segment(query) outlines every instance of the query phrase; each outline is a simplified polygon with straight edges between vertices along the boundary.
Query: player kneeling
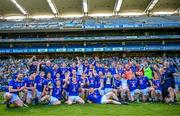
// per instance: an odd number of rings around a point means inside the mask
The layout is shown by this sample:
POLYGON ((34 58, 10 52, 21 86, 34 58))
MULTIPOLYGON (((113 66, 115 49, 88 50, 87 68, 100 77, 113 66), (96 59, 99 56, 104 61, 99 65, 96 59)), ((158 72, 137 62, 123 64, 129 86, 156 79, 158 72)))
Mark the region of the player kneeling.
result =
POLYGON ((162 93, 161 82, 158 76, 154 76, 155 78, 153 81, 153 86, 155 90, 154 96, 155 94, 155 100, 158 101, 162 101, 162 93))
POLYGON ((138 81, 140 93, 142 94, 142 101, 145 102, 147 101, 149 93, 153 88, 147 86, 149 86, 148 78, 145 76, 144 77, 142 72, 139 73, 138 81))
POLYGON ((26 84, 27 89, 28 91, 27 90, 26 102, 29 104, 33 102, 33 104, 37 104, 37 100, 39 99, 36 99, 36 95, 35 82, 36 73, 34 72, 32 73, 31 73, 29 77, 24 79, 24 81, 26 84))
POLYGON ((101 94, 100 96, 99 90, 96 90, 92 88, 90 88, 89 91, 88 99, 87 97, 89 103, 105 104, 118 104, 118 105, 122 103, 120 102, 119 101, 119 100, 117 96, 112 92, 108 92, 108 93, 102 96, 101 94))
POLYGON ((24 104, 22 100, 20 99, 19 94, 21 92, 23 92, 23 94, 26 90, 26 86, 23 80, 23 75, 24 74, 20 73, 18 74, 16 79, 12 79, 9 83, 8 92, 5 93, 4 96, 7 106, 8 109, 11 103, 12 104, 13 104, 18 107, 22 107, 24 104))
POLYGON ((134 76, 136 75, 132 75, 131 80, 130 78, 127 82, 129 87, 131 100, 132 102, 136 99, 134 98, 139 99, 135 97, 135 94, 139 94, 138 85, 138 81, 136 77, 134 76))
POLYGON ((46 91, 47 89, 47 94, 41 98, 41 101, 44 102, 48 102, 50 106, 51 105, 57 105, 61 104, 61 101, 60 101, 62 98, 62 91, 63 89, 61 85, 61 81, 60 80, 56 80, 55 83, 55 84, 54 86, 52 82, 50 82, 47 84, 47 88, 46 91))
POLYGON ((67 104, 71 105, 71 104, 75 103, 84 104, 85 103, 83 99, 79 96, 80 90, 81 90, 80 85, 77 80, 76 77, 72 77, 72 81, 66 81, 66 82, 65 86, 68 87, 69 94, 67 104))

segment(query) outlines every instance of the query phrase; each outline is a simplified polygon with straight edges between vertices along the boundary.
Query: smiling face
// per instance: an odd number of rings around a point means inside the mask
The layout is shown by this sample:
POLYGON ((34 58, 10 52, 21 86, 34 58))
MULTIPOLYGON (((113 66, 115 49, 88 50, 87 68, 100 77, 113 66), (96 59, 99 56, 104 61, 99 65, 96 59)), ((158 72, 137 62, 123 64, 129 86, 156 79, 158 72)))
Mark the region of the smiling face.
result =
POLYGON ((51 62, 49 60, 46 62, 46 66, 49 66, 47 67, 51 66, 51 62))
POLYGON ((47 79, 51 79, 51 73, 48 73, 47 75, 47 79))
POLYGON ((23 79, 24 75, 21 73, 20 72, 17 76, 17 80, 21 81, 23 79))

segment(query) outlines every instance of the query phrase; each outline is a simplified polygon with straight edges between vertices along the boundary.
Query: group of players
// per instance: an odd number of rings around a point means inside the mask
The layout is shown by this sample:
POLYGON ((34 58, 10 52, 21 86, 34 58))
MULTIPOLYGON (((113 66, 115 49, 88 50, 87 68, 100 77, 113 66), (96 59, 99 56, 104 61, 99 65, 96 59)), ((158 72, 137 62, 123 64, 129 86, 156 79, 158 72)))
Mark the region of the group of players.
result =
POLYGON ((64 102, 70 105, 76 103, 82 104, 86 103, 109 104, 127 104, 127 102, 140 101, 144 102, 151 101, 151 102, 155 101, 176 102, 176 93, 174 89, 175 82, 174 81, 174 76, 176 69, 171 62, 164 62, 161 66, 157 64, 151 65, 147 60, 141 63, 137 63, 129 62, 125 64, 115 62, 111 62, 111 64, 101 66, 103 65, 99 62, 99 58, 96 57, 91 63, 87 60, 82 61, 78 56, 75 63, 74 61, 69 67, 65 62, 59 65, 57 64, 52 65, 51 61, 37 63, 34 61, 36 57, 34 56, 28 61, 29 69, 29 75, 25 76, 20 70, 14 77, 10 82, 4 95, 5 102, 8 108, 12 104, 19 107, 28 106, 25 104, 32 104, 45 103, 51 105, 58 105, 64 102))

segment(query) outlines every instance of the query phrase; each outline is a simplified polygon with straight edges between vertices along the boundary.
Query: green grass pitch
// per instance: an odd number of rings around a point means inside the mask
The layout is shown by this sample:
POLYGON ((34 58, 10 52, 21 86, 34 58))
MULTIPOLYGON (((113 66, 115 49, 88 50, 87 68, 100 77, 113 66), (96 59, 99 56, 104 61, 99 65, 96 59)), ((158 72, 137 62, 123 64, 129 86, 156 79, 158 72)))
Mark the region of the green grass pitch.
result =
POLYGON ((109 104, 105 105, 99 104, 90 104, 80 105, 76 104, 71 106, 64 104, 57 106, 40 105, 36 106, 29 106, 29 108, 24 108, 26 107, 20 108, 12 108, 8 109, 4 106, 6 105, 0 105, 0 116, 63 116, 104 116, 102 115, 117 116, 125 115, 127 116, 132 115, 145 116, 145 115, 149 116, 153 115, 154 116, 180 116, 180 105, 172 105, 156 103, 133 103, 129 105, 113 105, 109 104))
POLYGON ((11 108, 7 109, 5 105, 1 104, 0 107, 0 116, 102 116, 106 115, 107 116, 140 116, 180 116, 180 105, 171 105, 163 103, 132 103, 128 105, 122 105, 102 104, 87 104, 81 105, 77 104, 69 106, 70 105, 64 104, 56 106, 42 105, 32 106, 32 105, 27 108, 26 107, 20 108, 11 108))

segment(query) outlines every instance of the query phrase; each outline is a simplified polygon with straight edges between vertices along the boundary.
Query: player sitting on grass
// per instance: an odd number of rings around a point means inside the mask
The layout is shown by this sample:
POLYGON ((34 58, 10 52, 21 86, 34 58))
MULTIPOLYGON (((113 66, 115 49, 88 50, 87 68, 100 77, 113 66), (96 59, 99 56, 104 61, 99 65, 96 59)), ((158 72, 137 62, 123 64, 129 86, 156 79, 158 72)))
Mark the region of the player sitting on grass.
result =
POLYGON ((89 89, 89 94, 87 100, 88 98, 88 103, 92 103, 103 104, 118 104, 118 105, 122 103, 120 102, 119 101, 119 100, 117 96, 112 92, 108 92, 108 93, 102 96, 101 94, 100 96, 99 90, 96 90, 92 88, 89 89))
POLYGON ((122 100, 125 101, 124 96, 122 85, 121 78, 119 74, 114 74, 113 79, 113 88, 117 91, 117 95, 122 102, 122 100))
POLYGON ((127 82, 129 87, 131 99, 132 103, 135 99, 135 94, 139 93, 138 86, 138 81, 134 74, 130 77, 130 80, 129 78, 127 82))
POLYGON ((153 86, 155 90, 154 93, 155 97, 154 97, 156 101, 162 101, 162 94, 161 81, 159 77, 156 73, 154 73, 153 86))
POLYGON ((18 107, 22 107, 24 104, 22 100, 20 99, 19 94, 21 92, 23 92, 23 94, 26 90, 26 86, 24 82, 23 77, 24 77, 22 73, 21 73, 17 74, 17 75, 16 79, 12 79, 9 83, 8 93, 7 91, 4 96, 4 97, 7 104, 7 108, 9 108, 9 105, 12 104, 13 104, 18 107))
POLYGON ((48 95, 43 96, 41 99, 42 102, 44 102, 44 101, 49 103, 49 105, 57 105, 61 104, 61 101, 60 101, 62 98, 62 91, 63 89, 61 85, 61 81, 60 80, 56 80, 54 85, 52 82, 48 82, 47 87, 49 89, 46 89, 48 93, 46 94, 48 95))
POLYGON ((44 70, 43 72, 42 70, 39 75, 36 76, 35 81, 36 95, 37 98, 38 96, 38 101, 39 103, 42 96, 43 91, 45 87, 45 85, 46 79, 44 78, 45 74, 44 70))
POLYGON ((24 81, 26 84, 27 89, 28 91, 27 90, 26 103, 28 103, 29 104, 33 102, 33 104, 37 104, 38 97, 37 100, 35 99, 36 97, 35 81, 36 73, 34 72, 32 72, 29 77, 24 79, 24 81))
POLYGON ((144 77, 142 72, 139 72, 138 81, 140 93, 142 94, 142 101, 145 102, 147 101, 149 92, 150 92, 150 88, 148 87, 149 83, 148 84, 148 79, 145 75, 144 77))
POLYGON ((124 102, 127 98, 127 100, 131 100, 129 88, 127 83, 127 79, 126 79, 124 74, 123 74, 121 79, 122 85, 122 92, 123 98, 122 96, 123 100, 124 102))
POLYGON ((83 99, 79 96, 79 94, 81 90, 80 85, 77 79, 77 77, 71 77, 71 80, 65 82, 65 83, 64 87, 67 88, 68 88, 68 92, 69 92, 67 104, 72 105, 70 104, 77 103, 84 104, 85 103, 83 99))
POLYGON ((113 79, 111 74, 112 73, 108 71, 105 76, 104 81, 104 94, 105 94, 112 91, 113 89, 113 79))

